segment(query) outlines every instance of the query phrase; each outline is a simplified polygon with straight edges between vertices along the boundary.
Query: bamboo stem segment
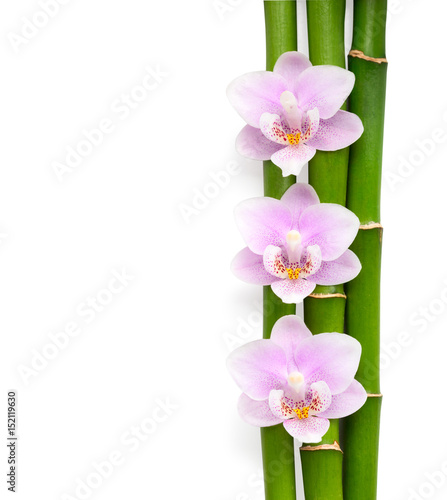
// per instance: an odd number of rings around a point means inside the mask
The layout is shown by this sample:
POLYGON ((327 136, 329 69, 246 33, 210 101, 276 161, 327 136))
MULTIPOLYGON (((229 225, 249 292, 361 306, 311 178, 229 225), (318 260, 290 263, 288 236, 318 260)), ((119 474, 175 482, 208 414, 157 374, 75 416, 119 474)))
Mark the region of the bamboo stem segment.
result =
POLYGON ((380 280, 382 228, 380 224, 380 201, 383 137, 387 65, 385 51, 385 40, 387 0, 354 0, 354 20, 353 43, 349 58, 349 68, 356 76, 356 84, 349 100, 349 109, 362 119, 365 131, 361 138, 351 146, 349 164, 347 205, 359 218, 362 226, 352 247, 362 263, 362 269, 359 276, 345 286, 347 296, 346 331, 362 343, 362 357, 356 378, 360 381, 371 396, 358 412, 344 419, 342 426, 344 456, 344 490, 345 500, 375 500, 377 496, 377 479, 380 415, 382 399, 380 392, 380 280))
MULTIPOLYGON (((294 445, 293 439, 287 432, 282 424, 271 427, 261 428, 261 441, 262 445, 265 495, 266 500, 296 500, 294 445)), ((284 52, 297 50, 297 13, 295 0, 271 1, 266 0, 264 5, 266 36, 266 69, 271 71, 279 56, 284 52)), ((263 338, 269 338, 274 324, 280 317, 290 314, 295 314, 296 308, 295 304, 284 304, 272 291, 270 287, 264 287, 264 313, 263 338)), ((279 199, 290 186, 296 182, 296 176, 283 177, 281 169, 269 161, 264 161, 264 195, 279 199)))
MULTIPOLYGON (((334 447, 334 443, 339 443, 339 420, 331 420, 330 428, 324 437, 321 443, 304 445, 300 449, 305 495, 306 500, 343 500, 342 470, 343 454, 340 446, 334 447)), ((309 297, 304 302, 304 314, 308 328, 315 334, 326 332, 343 332, 344 315, 346 299, 341 297, 334 297, 323 300, 309 297)))
MULTIPOLYGON (((343 454, 339 446, 339 420, 331 420, 330 429, 321 442, 315 445, 305 445, 300 449, 306 500, 343 500, 342 470, 343 454)), ((314 65, 329 64, 345 68, 344 24, 346 7, 345 0, 329 0, 321 1, 307 0, 307 17, 310 60, 314 65)), ((309 164, 309 182, 315 189, 321 201, 345 205, 349 148, 340 151, 330 152, 318 151, 309 164)), ((316 288, 313 294, 304 301, 304 315, 307 326, 315 334, 326 332, 344 332, 344 320, 346 300, 343 286, 321 287, 316 288)))

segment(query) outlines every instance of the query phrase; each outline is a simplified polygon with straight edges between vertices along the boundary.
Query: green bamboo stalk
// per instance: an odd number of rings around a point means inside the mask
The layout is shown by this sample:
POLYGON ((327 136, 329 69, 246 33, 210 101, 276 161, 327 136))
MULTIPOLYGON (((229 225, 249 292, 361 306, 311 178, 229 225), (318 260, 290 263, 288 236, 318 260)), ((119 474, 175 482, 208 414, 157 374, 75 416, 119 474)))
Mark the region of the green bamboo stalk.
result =
MULTIPOLYGON (((305 495, 306 500, 343 500, 342 469, 343 455, 339 446, 339 421, 335 419, 331 421, 329 430, 323 438, 321 443, 310 445, 305 445, 300 449, 305 495), (322 445, 331 445, 333 449, 318 449, 322 445)), ((305 300, 304 307, 304 313, 306 324, 313 334, 317 334, 325 332, 343 332, 346 299, 342 297, 322 299, 310 297, 305 300)), ((319 287, 326 293, 338 293, 339 287, 319 287)))
MULTIPOLYGON (((314 445, 304 445, 301 449, 301 459, 306 500, 343 500, 342 470, 343 455, 339 446, 339 420, 331 420, 331 426, 321 443, 314 445), (317 447, 321 445, 331 445, 334 449, 321 449, 317 447)), ((310 59, 313 65, 330 64, 346 68, 346 58, 344 40, 344 26, 346 6, 345 0, 327 0, 321 1, 307 0, 307 18, 310 59)), ((321 201, 346 205, 346 195, 349 148, 333 152, 318 151, 309 164, 309 182, 316 190, 321 201)), ((308 297, 304 302, 304 315, 307 326, 315 334, 326 332, 344 332, 345 299, 343 285, 331 287, 317 287, 312 297, 308 297), (324 296, 328 298, 315 298, 324 296)))
POLYGON ((349 163, 347 205, 367 228, 360 230, 352 248, 362 262, 362 270, 358 277, 346 286, 347 299, 346 324, 347 332, 362 343, 362 357, 356 378, 360 381, 370 396, 362 410, 343 420, 344 474, 344 486, 345 500, 375 500, 377 496, 377 480, 379 433, 381 404, 380 385, 380 279, 382 232, 380 224, 380 196, 387 65, 385 55, 385 43, 387 0, 354 0, 354 22, 353 43, 349 58, 349 69, 356 74, 356 84, 349 101, 349 109, 362 119, 365 130, 363 136, 351 147, 349 163))
MULTIPOLYGON (((265 496, 266 500, 296 500, 295 462, 294 455, 294 440, 287 432, 282 424, 276 426, 261 428, 261 437, 265 492, 265 496)), ((284 304, 272 291, 270 287, 264 287, 264 314, 263 337, 269 339, 273 326, 277 320, 283 316, 291 314, 295 314, 296 308, 295 304, 284 304)))
MULTIPOLYGON (((261 428, 261 440, 262 446, 265 492, 265 500, 296 500, 294 448, 293 438, 285 431, 284 426, 281 424, 273 427, 261 428)), ((267 1, 264 4, 266 36, 266 69, 271 71, 279 56, 284 52, 297 50, 296 0, 276 1, 267 1)), ((264 315, 263 338, 270 338, 272 328, 275 322, 284 315, 295 314, 296 306, 292 304, 284 304, 272 291, 270 287, 264 287, 264 315)), ((289 187, 296 182, 296 176, 283 177, 280 169, 270 161, 264 161, 264 195, 269 197, 280 198, 289 187)))

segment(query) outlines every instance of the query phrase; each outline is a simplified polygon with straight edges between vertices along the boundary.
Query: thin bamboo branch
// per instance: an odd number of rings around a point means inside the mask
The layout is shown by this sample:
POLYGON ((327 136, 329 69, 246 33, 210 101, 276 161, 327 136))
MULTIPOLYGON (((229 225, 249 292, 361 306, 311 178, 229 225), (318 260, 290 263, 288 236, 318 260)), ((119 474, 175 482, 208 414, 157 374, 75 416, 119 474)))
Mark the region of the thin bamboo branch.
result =
MULTIPOLYGON (((339 445, 339 420, 332 420, 329 431, 318 445, 309 445, 301 447, 301 457, 306 500, 343 500, 342 471, 343 455, 339 445)), ((344 41, 345 0, 329 0, 321 1, 307 0, 307 7, 310 61, 315 65, 328 64, 335 65, 345 68, 346 60, 344 41)), ((309 183, 316 189, 321 201, 345 205, 349 149, 333 152, 318 152, 309 164, 309 183)), ((344 331, 345 297, 342 285, 334 287, 318 287, 312 295, 304 301, 304 314, 306 323, 313 334, 344 331)))
MULTIPOLYGON (((282 424, 273 427, 261 428, 265 493, 266 500, 296 500, 294 445, 293 439, 287 432, 282 424)), ((296 0, 288 0, 284 1, 264 1, 266 36, 266 69, 271 71, 279 56, 284 52, 297 50, 297 41, 296 0)), ((295 313, 296 305, 285 304, 273 293, 270 287, 264 287, 264 317, 263 338, 270 338, 271 331, 275 322, 282 316, 295 313)), ((264 192, 265 196, 280 198, 289 187, 296 182, 295 176, 283 177, 280 169, 270 161, 264 161, 264 192)))
POLYGON ((382 157, 387 66, 385 50, 387 0, 354 0, 354 27, 352 48, 349 58, 349 68, 356 76, 356 84, 349 101, 349 109, 362 119, 365 130, 363 135, 351 148, 349 165, 347 206, 359 217, 362 227, 351 248, 358 256, 362 264, 362 270, 358 277, 346 285, 347 300, 346 331, 362 343, 362 357, 356 378, 360 381, 371 396, 362 409, 342 422, 343 431, 342 440, 345 453, 344 466, 344 488, 345 500, 375 500, 377 496, 377 480, 379 433, 381 404, 379 363, 380 349, 380 278, 382 235, 382 228, 380 224, 380 204, 382 157))

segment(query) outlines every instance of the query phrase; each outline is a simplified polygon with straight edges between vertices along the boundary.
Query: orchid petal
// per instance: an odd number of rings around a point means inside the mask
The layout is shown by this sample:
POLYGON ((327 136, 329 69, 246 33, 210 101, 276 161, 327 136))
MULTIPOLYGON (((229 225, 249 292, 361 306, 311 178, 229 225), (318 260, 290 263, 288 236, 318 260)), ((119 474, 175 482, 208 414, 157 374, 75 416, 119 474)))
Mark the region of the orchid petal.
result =
POLYGON ((264 71, 258 71, 243 75, 235 79, 227 88, 227 96, 233 106, 243 119, 251 126, 258 128, 261 116, 264 112, 280 114, 282 110, 280 99, 281 94, 287 90, 287 84, 285 79, 280 75, 272 72, 264 71))
POLYGON ((275 417, 282 420, 296 417, 296 414, 290 406, 285 403, 284 398, 284 391, 280 390, 272 390, 269 395, 269 406, 272 413, 275 417))
POLYGON ((315 283, 300 278, 295 280, 286 279, 278 281, 272 283, 271 287, 274 293, 285 303, 290 304, 295 303, 299 303, 312 292, 315 288, 315 283))
POLYGON ((336 285, 348 282, 355 278, 359 273, 362 266, 357 256, 350 250, 346 250, 340 257, 332 261, 323 261, 318 271, 314 274, 308 277, 308 279, 320 285, 336 285))
POLYGON ((295 134, 299 133, 299 130, 294 130, 292 131, 284 124, 279 115, 275 114, 264 113, 261 117, 260 122, 260 129, 265 138, 275 143, 279 144, 283 146, 287 146, 290 144, 288 139, 287 134, 291 133, 295 134))
POLYGON ((284 279, 288 277, 288 273, 284 261, 281 248, 277 247, 273 245, 269 245, 266 249, 263 256, 263 264, 266 270, 273 276, 277 278, 282 278, 284 279))
POLYGON ((247 283, 261 285, 269 285, 278 279, 271 275, 264 267, 262 255, 254 254, 247 246, 237 254, 234 258, 231 265, 231 269, 235 276, 247 283))
POLYGON ((302 420, 297 418, 286 420, 284 422, 284 426, 288 433, 301 442, 310 443, 317 443, 321 441, 323 437, 329 429, 330 423, 326 418, 314 417, 310 417, 302 420))
POLYGON ((266 197, 259 197, 244 201, 237 206, 235 210, 236 223, 247 245, 254 253, 263 254, 266 247, 270 244, 278 246, 285 244, 285 238, 291 226, 292 216, 288 208, 277 199, 266 197))
POLYGON ((336 66, 321 65, 311 67, 302 72, 297 80, 296 85, 300 92, 297 92, 298 104, 303 111, 308 111, 317 107, 321 118, 327 119, 333 116, 340 108, 353 89, 355 78, 354 73, 336 66))
POLYGON ((282 419, 275 416, 270 409, 268 398, 267 400, 257 401, 250 398, 245 394, 241 394, 238 404, 238 410, 242 419, 249 424, 260 427, 266 427, 278 424, 282 422, 282 419))
POLYGON ((357 141, 362 134, 364 129, 362 122, 358 116, 349 112, 341 110, 336 113, 333 117, 325 120, 320 120, 318 129, 315 133, 307 142, 307 144, 319 150, 326 151, 335 151, 346 147, 357 141))
POLYGON ((331 404, 332 398, 331 392, 326 382, 322 381, 311 384, 312 398, 311 403, 309 407, 309 413, 312 412, 312 414, 319 414, 323 412, 329 408, 331 404))
POLYGON ((342 393, 332 396, 332 401, 330 407, 319 415, 326 418, 342 418, 354 413, 364 405, 367 399, 367 394, 364 388, 357 380, 353 380, 350 386, 342 393))
POLYGON ((320 203, 317 193, 313 187, 306 183, 296 183, 289 188, 281 198, 281 202, 288 207, 292 215, 292 228, 297 230, 299 219, 303 211, 310 206, 320 203))
POLYGON ((325 203, 308 207, 302 214, 299 221, 299 231, 302 236, 302 246, 317 245, 321 248, 322 259, 326 261, 334 260, 341 256, 348 248, 353 241, 358 231, 360 224, 359 220, 355 214, 341 205, 325 203))
POLYGON ((361 353, 361 346, 359 342, 353 338, 347 335, 339 333, 322 333, 302 341, 300 348, 295 354, 295 361, 299 371, 304 375, 307 384, 311 384, 315 382, 323 381, 327 383, 330 389, 332 394, 338 394, 344 391, 349 387, 353 380, 359 364, 361 353))
POLYGON ((296 145, 290 145, 278 151, 272 155, 271 160, 273 163, 282 169, 282 173, 284 177, 291 175, 298 176, 305 164, 312 159, 316 152, 316 149, 303 143, 296 145))
POLYGON ((306 261, 300 272, 300 278, 306 278, 310 276, 315 274, 320 268, 322 262, 321 251, 318 245, 307 246, 306 253, 306 261))
POLYGON ((239 134, 236 139, 236 149, 238 153, 245 157, 256 160, 269 160, 274 153, 282 147, 266 138, 259 128, 255 128, 249 125, 246 125, 239 134))
POLYGON ((312 65, 308 58, 303 54, 295 51, 291 51, 282 54, 278 59, 273 69, 274 73, 280 74, 286 80, 289 90, 296 90, 296 82, 298 77, 303 71, 312 66, 312 65))
POLYGON ((310 110, 307 114, 305 121, 304 119, 303 129, 304 133, 301 137, 301 141, 309 144, 310 140, 317 134, 319 127, 320 121, 318 108, 314 108, 316 109, 310 110))
POLYGON ((312 334, 301 318, 295 315, 288 315, 280 318, 273 327, 271 333, 271 341, 282 348, 286 355, 287 361, 287 368, 288 372, 298 371, 295 363, 294 354, 303 340, 312 336, 312 334))
POLYGON ((286 362, 286 355, 282 349, 269 340, 264 339, 251 342, 236 349, 231 353, 227 359, 227 366, 230 373, 241 390, 251 398, 257 400, 267 399, 271 390, 276 389, 281 389, 286 382, 287 377, 286 362))

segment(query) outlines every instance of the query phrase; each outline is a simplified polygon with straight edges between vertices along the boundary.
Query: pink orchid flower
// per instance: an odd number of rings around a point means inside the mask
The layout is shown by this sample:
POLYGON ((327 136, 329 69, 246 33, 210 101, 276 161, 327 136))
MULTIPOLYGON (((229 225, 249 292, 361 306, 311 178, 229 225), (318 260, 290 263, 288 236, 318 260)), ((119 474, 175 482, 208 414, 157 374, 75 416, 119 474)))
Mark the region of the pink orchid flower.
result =
POLYGON ((358 116, 339 109, 353 89, 355 78, 353 72, 330 65, 313 66, 307 57, 298 52, 287 52, 280 56, 273 70, 248 73, 234 80, 228 87, 227 94, 232 105, 248 124, 241 131, 236 141, 236 148, 241 155, 258 160, 270 160, 281 168, 284 176, 299 174, 301 169, 315 154, 316 150, 333 151, 347 147, 358 139, 363 132, 363 126, 358 116))
POLYGON ((328 431, 330 424, 328 419, 344 417, 353 413, 363 406, 367 398, 366 392, 362 385, 354 379, 359 364, 361 353, 361 346, 358 341, 348 335, 337 333, 324 333, 313 336, 299 317, 291 315, 280 318, 274 326, 269 340, 257 340, 238 348, 230 354, 226 364, 232 376, 242 391, 238 406, 240 415, 249 424, 261 427, 271 426, 282 423, 289 434, 302 442, 311 443, 320 442, 324 434, 328 431))
POLYGON ((356 255, 348 249, 359 229, 359 220, 351 211, 337 204, 321 203, 314 189, 308 184, 298 183, 291 186, 280 200, 267 197, 254 198, 240 203, 235 210, 236 223, 245 241, 248 246, 236 255, 232 263, 232 271, 239 278, 248 283, 271 286, 274 293, 286 303, 299 303, 313 291, 316 285, 335 285, 347 282, 357 276, 361 269, 361 265, 356 255))

